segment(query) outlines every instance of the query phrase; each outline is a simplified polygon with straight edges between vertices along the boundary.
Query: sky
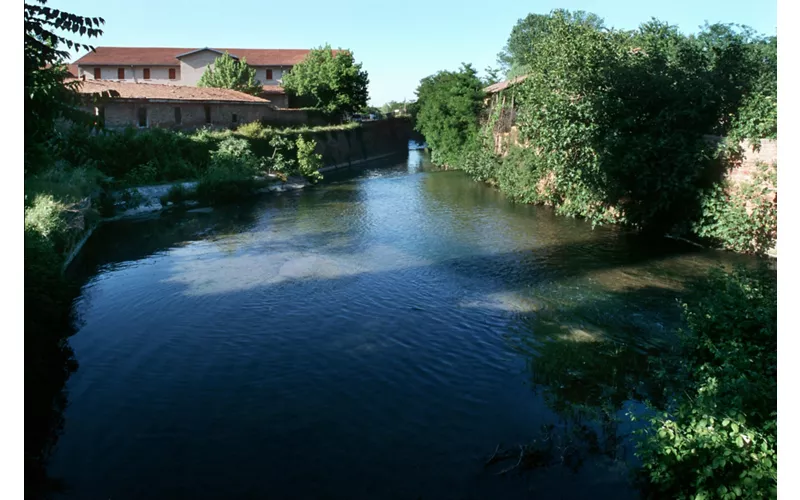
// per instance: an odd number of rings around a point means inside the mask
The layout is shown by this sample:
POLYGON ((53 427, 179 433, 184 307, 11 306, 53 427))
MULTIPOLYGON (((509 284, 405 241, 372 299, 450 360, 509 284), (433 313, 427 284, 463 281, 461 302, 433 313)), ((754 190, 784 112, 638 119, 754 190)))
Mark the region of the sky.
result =
POLYGON ((696 32, 705 21, 745 24, 764 34, 776 35, 777 1, 756 2, 741 0, 676 0, 658 1, 632 0, 523 1, 509 0, 502 2, 407 0, 400 2, 388 0, 329 1, 313 0, 271 2, 255 0, 238 0, 226 2, 147 0, 128 1, 88 0, 49 0, 48 6, 83 16, 105 18, 104 34, 90 43, 96 46, 278 48, 314 48, 325 44, 350 49, 369 75, 370 105, 379 106, 390 100, 413 100, 419 80, 438 71, 457 69, 462 62, 470 62, 478 71, 496 65, 497 54, 503 47, 514 24, 529 13, 546 13, 556 8, 592 12, 605 19, 606 25, 630 30, 653 17, 677 26, 685 33, 696 32))

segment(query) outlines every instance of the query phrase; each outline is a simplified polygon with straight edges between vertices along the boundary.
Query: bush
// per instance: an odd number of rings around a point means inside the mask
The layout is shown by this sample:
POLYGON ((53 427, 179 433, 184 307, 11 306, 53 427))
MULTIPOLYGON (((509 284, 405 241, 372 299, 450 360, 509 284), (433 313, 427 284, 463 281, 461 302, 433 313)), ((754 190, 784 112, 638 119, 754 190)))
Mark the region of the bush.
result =
POLYGON ((73 167, 64 161, 56 161, 55 165, 35 175, 25 179, 26 206, 29 206, 38 193, 47 193, 53 196, 58 200, 67 203, 77 202, 91 195, 99 189, 103 177, 100 171, 92 166, 73 167))
POLYGON ((678 356, 666 362, 661 377, 675 395, 666 411, 658 413, 650 419, 650 426, 642 432, 637 453, 642 460, 644 475, 657 498, 750 498, 754 499, 775 498, 777 494, 777 296, 775 273, 764 269, 752 270, 737 269, 730 276, 718 270, 698 286, 698 298, 683 307, 688 329, 682 333, 678 356))
POLYGON ((258 183, 254 177, 263 170, 262 162, 253 154, 247 140, 233 137, 226 137, 219 145, 216 151, 212 152, 210 164, 205 173, 201 176, 197 188, 197 195, 199 199, 209 202, 230 202, 252 195, 258 188, 258 183))
POLYGON ((64 216, 67 210, 67 206, 61 202, 57 201, 51 194, 40 194, 33 199, 29 207, 25 208, 24 226, 26 234, 30 235, 35 233, 50 244, 55 252, 60 253, 66 250, 69 244, 69 226, 64 216))
POLYGON ((322 155, 313 153, 318 143, 312 139, 306 141, 302 136, 298 136, 296 143, 297 151, 297 158, 298 172, 312 182, 315 183, 322 179, 323 177, 319 170, 322 166, 322 155))
POLYGON ((730 181, 716 185, 703 193, 701 215, 692 228, 698 236, 709 239, 715 244, 727 249, 744 253, 762 254, 775 247, 777 238, 777 199, 775 193, 777 189, 777 175, 776 168, 761 164, 752 179, 738 184, 730 181))
POLYGON ((252 121, 254 122, 247 123, 240 126, 236 129, 236 133, 242 136, 250 138, 258 138, 263 137, 269 132, 269 128, 264 126, 260 121, 252 121))
POLYGON ((53 146, 57 156, 74 165, 81 165, 90 157, 104 173, 116 179, 126 186, 164 182, 197 177, 203 172, 208 164, 210 152, 214 150, 221 139, 218 135, 202 131, 192 134, 188 134, 156 128, 144 130, 138 130, 130 127, 120 131, 105 131, 95 134, 78 127, 73 127, 55 138, 53 146))

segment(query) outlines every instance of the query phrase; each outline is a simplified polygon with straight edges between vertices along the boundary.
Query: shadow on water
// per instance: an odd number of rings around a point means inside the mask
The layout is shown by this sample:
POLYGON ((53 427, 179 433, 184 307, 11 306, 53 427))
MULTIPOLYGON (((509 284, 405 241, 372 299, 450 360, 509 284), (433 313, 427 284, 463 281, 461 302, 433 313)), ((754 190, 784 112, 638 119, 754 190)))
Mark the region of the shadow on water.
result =
POLYGON ((89 368, 76 385, 82 402, 72 423, 74 435, 64 454, 76 453, 82 441, 88 447, 83 456, 63 456, 58 469, 100 495, 116 492, 209 496, 224 489, 231 495, 288 494, 288 484, 301 485, 308 496, 330 496, 333 484, 351 498, 448 498, 517 497, 519 485, 494 476, 516 462, 516 454, 484 470, 483 465, 502 436, 508 449, 539 442, 524 489, 551 498, 634 497, 625 477, 633 456, 624 412, 661 393, 650 375, 650 360, 666 349, 680 320, 678 301, 688 297, 692 277, 701 275, 721 257, 672 240, 654 240, 612 229, 588 231, 584 223, 555 217, 547 210, 507 205, 495 192, 448 172, 431 173, 418 156, 410 155, 406 164, 332 176, 326 186, 212 210, 175 212, 137 221, 122 221, 100 228, 70 271, 87 282, 78 311, 92 311, 93 300, 103 304, 81 343, 89 368), (518 380, 512 369, 529 383, 526 394, 512 387, 518 380), (93 467, 107 467, 115 476, 92 473, 93 467), (233 478, 261 477, 269 486, 233 478))

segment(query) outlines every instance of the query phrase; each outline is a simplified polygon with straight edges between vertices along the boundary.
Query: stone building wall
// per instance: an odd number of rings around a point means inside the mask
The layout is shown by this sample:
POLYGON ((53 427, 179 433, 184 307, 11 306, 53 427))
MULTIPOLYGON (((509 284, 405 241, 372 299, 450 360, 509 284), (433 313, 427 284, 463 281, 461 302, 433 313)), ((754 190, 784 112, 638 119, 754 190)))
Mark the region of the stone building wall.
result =
POLYGON ((150 128, 154 127, 189 130, 209 126, 213 128, 228 128, 255 121, 261 120, 277 126, 322 125, 320 117, 312 116, 305 110, 276 109, 267 103, 231 103, 209 102, 190 103, 118 101, 107 103, 100 108, 87 109, 90 113, 102 115, 107 128, 114 129, 124 128, 128 126, 140 127, 140 110, 144 110, 145 123, 143 128, 150 128))

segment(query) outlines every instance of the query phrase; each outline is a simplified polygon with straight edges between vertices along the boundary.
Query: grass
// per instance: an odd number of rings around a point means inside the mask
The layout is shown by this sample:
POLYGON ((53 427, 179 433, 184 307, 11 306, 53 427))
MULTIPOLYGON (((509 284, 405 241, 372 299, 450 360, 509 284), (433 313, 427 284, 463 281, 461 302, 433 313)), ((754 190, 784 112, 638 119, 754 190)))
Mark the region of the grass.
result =
POLYGON ((356 122, 350 122, 342 124, 338 124, 319 126, 313 126, 285 127, 281 128, 266 126, 257 121, 242 125, 238 127, 235 133, 242 136, 250 138, 264 138, 274 134, 283 135, 306 134, 319 132, 338 131, 343 131, 355 129, 361 127, 361 124, 356 122))

